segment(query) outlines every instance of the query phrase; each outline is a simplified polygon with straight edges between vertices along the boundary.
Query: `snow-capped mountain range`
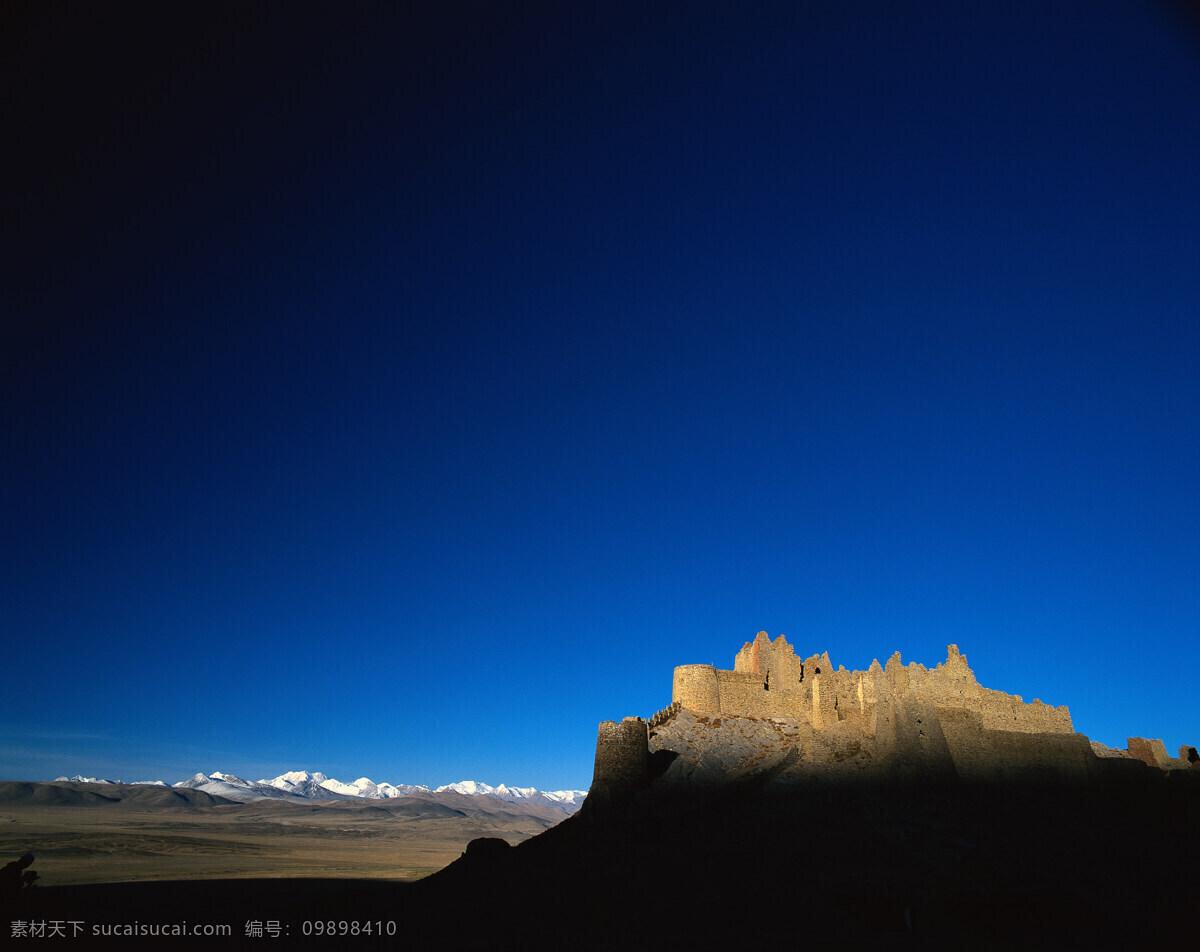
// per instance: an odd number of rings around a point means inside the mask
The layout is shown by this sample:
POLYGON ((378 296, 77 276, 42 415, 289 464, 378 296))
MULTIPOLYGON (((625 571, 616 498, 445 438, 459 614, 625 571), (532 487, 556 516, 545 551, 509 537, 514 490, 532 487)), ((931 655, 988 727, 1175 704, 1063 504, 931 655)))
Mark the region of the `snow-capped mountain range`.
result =
MULTIPOLYGON (((198 789, 213 795, 241 802, 266 799, 319 801, 361 799, 387 799, 424 793, 431 794, 450 792, 468 796, 488 796, 509 802, 521 802, 551 806, 568 813, 574 813, 583 802, 587 791, 573 790, 543 792, 531 787, 510 787, 504 784, 494 786, 471 780, 430 788, 423 785, 376 783, 363 776, 350 784, 331 778, 320 772, 290 771, 269 780, 249 781, 223 772, 199 773, 172 786, 198 789)), ((108 784, 121 782, 111 780, 78 776, 64 777, 55 778, 59 781, 108 784)), ((162 781, 139 781, 138 784, 169 785, 162 781)))

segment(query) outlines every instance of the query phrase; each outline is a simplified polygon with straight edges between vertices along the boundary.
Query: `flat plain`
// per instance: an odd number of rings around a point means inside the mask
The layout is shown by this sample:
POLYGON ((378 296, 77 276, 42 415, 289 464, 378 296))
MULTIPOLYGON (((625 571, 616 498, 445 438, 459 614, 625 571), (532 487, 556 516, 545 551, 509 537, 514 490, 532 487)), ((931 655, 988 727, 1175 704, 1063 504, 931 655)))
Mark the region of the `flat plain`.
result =
POLYGON ((29 851, 42 886, 166 880, 295 878, 417 880, 440 869, 461 855, 469 841, 478 837, 499 837, 514 845, 538 834, 567 816, 554 808, 507 803, 491 797, 471 797, 450 793, 383 800, 298 803, 268 800, 237 804, 194 791, 178 791, 172 788, 66 783, 29 783, 0 781, 0 866, 29 851))

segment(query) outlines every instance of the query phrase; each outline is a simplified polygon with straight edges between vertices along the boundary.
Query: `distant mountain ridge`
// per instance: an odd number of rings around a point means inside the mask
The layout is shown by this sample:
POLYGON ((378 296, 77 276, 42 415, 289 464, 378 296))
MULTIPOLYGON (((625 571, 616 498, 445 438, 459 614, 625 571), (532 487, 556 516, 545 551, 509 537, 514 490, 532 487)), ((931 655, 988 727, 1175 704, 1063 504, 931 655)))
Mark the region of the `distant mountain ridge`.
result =
MULTIPOLYGON (((433 788, 423 785, 377 783, 364 776, 348 784, 319 772, 290 771, 269 780, 249 781, 234 775, 217 771, 210 774, 198 772, 189 778, 171 785, 159 780, 134 782, 138 785, 172 786, 200 790, 209 794, 240 802, 270 799, 293 801, 313 801, 389 799, 420 793, 452 792, 468 796, 489 796, 506 802, 540 804, 571 814, 580 808, 587 790, 540 791, 532 787, 493 786, 478 781, 466 780, 433 788)), ((59 777, 55 781, 101 784, 117 784, 123 781, 77 776, 59 777)))

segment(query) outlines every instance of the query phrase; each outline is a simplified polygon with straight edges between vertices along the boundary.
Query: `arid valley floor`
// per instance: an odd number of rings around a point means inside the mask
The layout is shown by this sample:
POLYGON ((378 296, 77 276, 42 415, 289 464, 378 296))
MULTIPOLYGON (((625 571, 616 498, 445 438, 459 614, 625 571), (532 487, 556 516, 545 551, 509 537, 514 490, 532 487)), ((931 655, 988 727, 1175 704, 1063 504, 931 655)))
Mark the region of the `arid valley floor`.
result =
POLYGON ((460 856, 471 839, 496 836, 514 845, 540 833, 565 817, 561 811, 542 806, 507 803, 490 797, 469 797, 454 793, 371 801, 300 804, 271 800, 248 803, 219 802, 203 792, 143 786, 54 783, 37 784, 0 781, 0 857, 6 863, 27 852, 34 853, 39 886, 173 880, 272 878, 344 878, 413 881, 442 868, 460 856))

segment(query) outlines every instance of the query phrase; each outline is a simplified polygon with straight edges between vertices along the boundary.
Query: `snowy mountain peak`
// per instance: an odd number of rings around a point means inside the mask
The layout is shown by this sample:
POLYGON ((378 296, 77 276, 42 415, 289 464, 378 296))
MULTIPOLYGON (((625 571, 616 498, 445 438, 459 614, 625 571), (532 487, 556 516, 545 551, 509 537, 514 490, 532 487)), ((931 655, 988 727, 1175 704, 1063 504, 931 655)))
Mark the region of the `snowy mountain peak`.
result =
POLYGON ((485 795, 494 793, 497 789, 487 784, 469 780, 458 782, 437 787, 434 792, 441 792, 450 791, 459 793, 465 795, 485 795))
MULTIPOLYGON (((339 781, 320 772, 290 771, 271 779, 252 782, 232 774, 215 771, 210 774, 198 772, 188 779, 174 783, 175 787, 198 789, 213 795, 240 802, 269 799, 305 802, 356 799, 387 799, 418 794, 451 792, 466 796, 490 796, 504 801, 548 805, 569 814, 575 812, 585 799, 586 791, 576 790, 543 792, 531 787, 523 788, 502 784, 495 786, 472 780, 465 780, 431 789, 424 785, 377 783, 364 776, 351 783, 339 781)), ((121 782, 76 776, 70 777, 57 777, 58 782, 111 783, 121 782)), ((165 786, 162 781, 140 781, 165 786)))
POLYGON ((535 788, 531 788, 509 787, 503 783, 494 788, 494 793, 498 795, 505 794, 510 794, 515 797, 522 798, 529 798, 534 796, 540 792, 535 788))
POLYGON ((281 789, 287 789, 294 786, 310 782, 319 785, 324 785, 329 778, 321 772, 291 771, 283 774, 269 781, 265 780, 258 782, 268 783, 281 789))
POLYGON ((533 788, 510 787, 504 784, 495 787, 476 781, 468 780, 438 787, 435 792, 451 791, 468 796, 487 795, 509 802, 524 802, 550 805, 569 813, 577 810, 586 796, 585 790, 543 792, 533 788))

